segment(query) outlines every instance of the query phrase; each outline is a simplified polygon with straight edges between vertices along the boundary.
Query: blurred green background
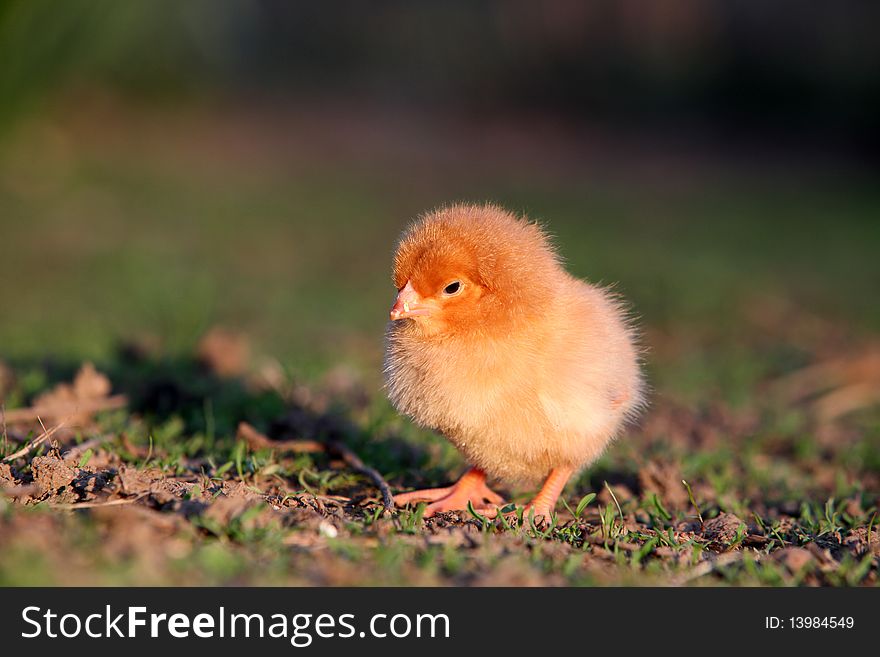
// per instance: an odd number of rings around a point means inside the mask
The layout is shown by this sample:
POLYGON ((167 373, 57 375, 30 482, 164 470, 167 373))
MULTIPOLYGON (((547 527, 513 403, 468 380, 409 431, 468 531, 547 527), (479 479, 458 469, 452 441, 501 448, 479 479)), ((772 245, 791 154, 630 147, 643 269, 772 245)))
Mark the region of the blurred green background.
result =
POLYGON ((247 333, 257 353, 275 358, 295 377, 308 380, 341 363, 355 370, 378 392, 383 328, 393 293, 389 272, 395 237, 408 220, 431 207, 457 200, 492 200, 547 223, 573 273, 618 286, 644 325, 651 379, 657 393, 696 398, 712 393, 736 400, 756 382, 874 336, 880 325, 876 291, 880 285, 880 188, 876 183, 880 84, 877 5, 850 2, 818 9, 793 2, 563 2, 547 8, 530 3, 340 3, 332 9, 306 2, 2 1, 0 9, 0 360, 112 359, 121 341, 156 341, 168 352, 188 352, 207 328, 219 324, 247 333))

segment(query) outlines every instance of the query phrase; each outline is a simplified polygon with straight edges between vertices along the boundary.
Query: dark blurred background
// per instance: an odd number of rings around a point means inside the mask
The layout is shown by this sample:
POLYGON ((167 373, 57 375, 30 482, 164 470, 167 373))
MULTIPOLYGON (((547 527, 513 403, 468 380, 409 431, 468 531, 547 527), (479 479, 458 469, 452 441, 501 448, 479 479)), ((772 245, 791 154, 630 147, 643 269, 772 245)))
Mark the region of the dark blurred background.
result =
POLYGON ((75 358, 110 358, 121 340, 159 341, 166 350, 188 349, 208 327, 219 323, 250 334, 259 353, 276 358, 294 374, 312 377, 342 363, 378 381, 382 329, 392 294, 388 271, 395 235, 410 217, 435 205, 460 199, 497 201, 548 223, 573 271, 592 280, 617 283, 643 319, 659 389, 700 395, 709 387, 731 395, 760 378, 873 336, 880 325, 877 303, 880 196, 876 183, 880 129, 880 5, 873 2, 804 3, 789 1, 426 2, 338 3, 211 1, 0 1, 0 253, 3 259, 0 357, 37 358, 50 353, 75 358))
POLYGON ((344 103, 373 102, 489 120, 512 113, 548 113, 562 120, 607 124, 645 134, 658 133, 717 138, 769 147, 790 147, 818 156, 825 151, 876 163, 880 93, 880 46, 875 36, 880 10, 873 2, 843 2, 806 6, 799 2, 707 2, 702 0, 555 2, 547 6, 530 2, 431 2, 335 3, 332 11, 317 3, 265 1, 113 2, 2 2, 3 109, 7 115, 30 108, 61 86, 105 87, 142 101, 210 95, 231 98, 273 97, 276 102, 292 102, 316 96, 344 103))

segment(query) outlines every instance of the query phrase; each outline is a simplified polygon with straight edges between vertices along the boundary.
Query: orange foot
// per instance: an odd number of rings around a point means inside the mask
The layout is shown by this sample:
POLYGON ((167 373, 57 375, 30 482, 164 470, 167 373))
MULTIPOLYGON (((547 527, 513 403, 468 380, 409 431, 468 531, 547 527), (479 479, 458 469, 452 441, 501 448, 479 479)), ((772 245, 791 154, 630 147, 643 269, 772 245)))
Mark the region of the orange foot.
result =
MULTIPOLYGON (((524 507, 523 517, 524 523, 528 525, 528 520, 534 510, 534 520, 536 525, 549 524, 558 499, 566 483, 573 473, 573 468, 559 467, 552 470, 542 488, 531 502, 524 507)), ((500 513, 500 509, 496 507, 482 514, 489 518, 495 518, 500 513)), ((516 510, 503 515, 510 519, 517 519, 516 510)))
POLYGON ((469 501, 476 510, 495 508, 503 503, 503 498, 485 485, 486 476, 484 472, 476 468, 471 468, 456 483, 448 487, 422 490, 405 493, 394 496, 394 502, 399 506, 404 506, 410 503, 426 501, 431 503, 426 507, 423 517, 431 517, 438 513, 466 509, 469 501))

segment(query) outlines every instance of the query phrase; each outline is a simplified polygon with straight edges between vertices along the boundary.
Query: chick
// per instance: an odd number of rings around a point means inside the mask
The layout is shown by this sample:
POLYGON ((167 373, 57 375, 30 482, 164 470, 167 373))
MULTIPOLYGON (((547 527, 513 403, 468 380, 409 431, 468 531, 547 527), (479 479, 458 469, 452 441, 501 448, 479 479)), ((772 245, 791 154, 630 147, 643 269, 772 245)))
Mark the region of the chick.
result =
POLYGON ((422 216, 403 231, 394 259, 393 278, 398 292, 387 329, 384 371, 388 396, 396 408, 420 425, 440 432, 457 447, 471 467, 458 482, 448 487, 403 493, 394 498, 398 505, 427 500, 426 517, 445 511, 466 509, 468 503, 494 516, 504 499, 486 486, 487 477, 509 484, 544 485, 526 508, 534 510, 535 518, 549 518, 564 487, 573 474, 596 459, 643 403, 643 385, 634 333, 619 300, 606 290, 576 279, 565 271, 550 241, 538 225, 492 205, 453 205, 422 216))

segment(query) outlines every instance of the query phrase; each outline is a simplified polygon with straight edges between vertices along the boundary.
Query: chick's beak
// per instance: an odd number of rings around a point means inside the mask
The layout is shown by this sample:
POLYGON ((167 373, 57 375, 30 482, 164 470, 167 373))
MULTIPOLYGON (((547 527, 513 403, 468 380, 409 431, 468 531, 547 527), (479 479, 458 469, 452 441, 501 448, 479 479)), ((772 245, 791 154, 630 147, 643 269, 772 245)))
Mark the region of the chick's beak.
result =
POLYGON ((407 281, 406 285, 399 290, 396 300, 390 311, 390 319, 394 321, 411 317, 425 315, 429 314, 431 310, 429 306, 420 296, 413 287, 410 281, 407 281))

